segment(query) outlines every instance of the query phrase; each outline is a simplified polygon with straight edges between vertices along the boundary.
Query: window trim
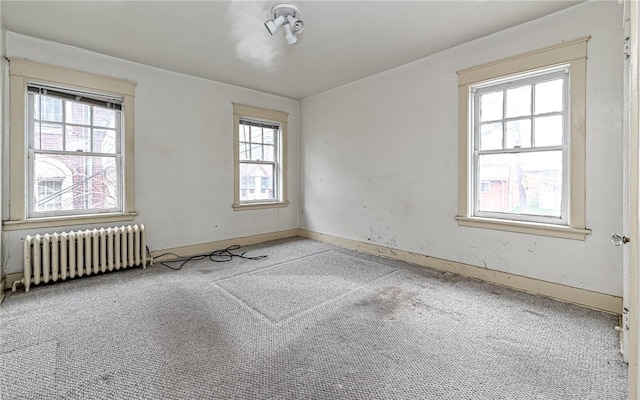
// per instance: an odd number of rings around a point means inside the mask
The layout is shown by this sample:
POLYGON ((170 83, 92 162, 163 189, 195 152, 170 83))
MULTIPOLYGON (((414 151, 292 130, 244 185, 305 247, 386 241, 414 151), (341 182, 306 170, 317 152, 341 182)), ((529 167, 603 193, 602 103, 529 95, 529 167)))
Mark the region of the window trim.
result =
POLYGON ((9 153, 11 166, 9 177, 10 192, 8 221, 4 221, 4 230, 10 230, 108 222, 131 221, 137 214, 134 207, 135 196, 134 179, 134 93, 135 83, 128 81, 25 60, 9 59, 10 93, 10 140, 9 153), (122 115, 124 119, 123 168, 123 210, 116 212, 27 218, 26 187, 28 180, 26 114, 26 93, 28 84, 38 84, 122 98, 122 115))
POLYGON ((579 240, 583 240, 591 231, 585 227, 585 210, 586 108, 586 74, 587 42, 591 36, 587 36, 576 40, 458 71, 459 150, 458 205, 458 214, 455 218, 459 225, 579 240), (567 225, 558 225, 493 218, 473 217, 472 190, 472 160, 473 152, 471 136, 473 132, 470 114, 471 100, 470 88, 486 82, 563 64, 568 64, 571 72, 569 80, 569 114, 570 118, 569 137, 569 183, 567 225))
POLYGON ((244 210, 250 210, 270 208, 285 207, 289 204, 287 186, 287 127, 288 113, 280 111, 266 109, 243 104, 233 103, 233 135, 234 157, 234 200, 232 206, 235 211, 244 210), (244 119, 278 123, 280 126, 280 138, 278 142, 279 146, 277 150, 279 154, 279 160, 278 164, 279 168, 277 180, 279 193, 277 201, 262 201, 240 202, 240 166, 239 137, 240 119, 244 119))

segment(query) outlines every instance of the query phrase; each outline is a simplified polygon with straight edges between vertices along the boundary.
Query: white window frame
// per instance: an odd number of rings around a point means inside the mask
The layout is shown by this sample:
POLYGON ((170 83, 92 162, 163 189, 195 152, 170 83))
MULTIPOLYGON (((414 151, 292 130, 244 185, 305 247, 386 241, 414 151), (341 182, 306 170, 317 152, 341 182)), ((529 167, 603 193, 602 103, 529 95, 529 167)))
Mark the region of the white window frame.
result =
POLYGON ((9 59, 10 90, 10 142, 9 151, 11 167, 9 177, 9 219, 4 222, 4 230, 13 230, 109 222, 132 221, 137 214, 134 210, 135 193, 134 188, 134 91, 135 83, 127 81, 24 60, 9 59), (123 121, 121 174, 122 180, 122 209, 115 212, 76 213, 72 215, 39 216, 29 217, 27 204, 29 194, 34 190, 27 190, 30 179, 28 155, 27 108, 27 87, 32 84, 90 93, 122 99, 122 117, 123 121))
POLYGON ((585 123, 586 111, 586 75, 587 43, 589 36, 577 40, 463 70, 458 71, 459 121, 459 202, 457 219, 458 225, 579 240, 583 240, 591 231, 585 227, 585 150, 586 127, 585 123), (489 82, 509 79, 515 76, 531 72, 565 65, 570 69, 568 108, 569 119, 568 136, 568 154, 563 172, 567 174, 564 180, 567 185, 565 200, 566 220, 559 224, 552 224, 539 219, 527 221, 475 215, 474 155, 473 102, 473 89, 489 82))
MULTIPOLYGON (((471 116, 473 133, 469 135, 471 136, 473 152, 471 170, 472 189, 470 193, 472 197, 472 215, 479 217, 503 219, 509 220, 547 223, 559 225, 567 225, 568 195, 568 149, 569 145, 567 136, 569 119, 568 106, 569 65, 563 65, 549 69, 545 69, 515 76, 505 80, 491 81, 478 85, 470 86, 470 100, 472 101, 471 116), (485 154, 514 154, 537 153, 544 151, 562 151, 562 200, 560 217, 547 217, 537 215, 493 212, 479 210, 479 185, 474 184, 477 180, 479 156, 485 154), (480 150, 480 108, 479 99, 482 94, 501 91, 505 93, 508 89, 520 87, 531 84, 531 114, 507 119, 506 114, 499 120, 487 122, 500 122, 503 126, 503 142, 504 148, 495 150, 480 150), (562 112, 551 113, 555 115, 561 114, 563 118, 563 132, 562 145, 539 147, 534 145, 535 133, 534 117, 539 116, 533 112, 535 91, 533 88, 534 84, 557 79, 563 79, 562 104, 562 112), (511 120, 520 120, 524 118, 531 118, 531 146, 519 148, 506 148, 505 142, 506 138, 505 132, 507 122, 511 120)), ((507 103, 503 96, 503 107, 507 103)))
MULTIPOLYGON (((122 111, 118 111, 115 117, 116 140, 114 153, 93 153, 92 150, 77 152, 64 149, 60 150, 36 149, 34 142, 34 127, 32 123, 27 129, 28 152, 27 205, 27 219, 34 218, 98 214, 117 214, 122 213, 122 194, 123 190, 122 183, 122 142, 123 124, 122 111), (54 155, 75 155, 89 157, 104 157, 114 159, 118 181, 116 189, 116 207, 111 209, 102 209, 94 208, 71 210, 57 210, 39 211, 35 210, 36 188, 35 172, 36 166, 36 158, 38 154, 43 156, 54 155)), ((67 101, 66 94, 72 94, 85 99, 70 100, 84 104, 95 104, 91 99, 102 97, 102 94, 92 93, 74 93, 60 87, 48 88, 51 93, 46 93, 47 89, 34 85, 31 81, 28 86, 39 90, 41 96, 46 96, 45 99, 57 97, 54 91, 59 91, 62 108, 62 122, 50 122, 54 124, 61 125, 63 134, 62 142, 65 143, 65 131, 68 126, 82 126, 89 129, 92 133, 94 128, 101 128, 92 124, 84 124, 70 123, 65 120, 67 101)), ((122 98, 105 98, 109 101, 113 101, 121 105, 122 98)), ((30 114, 33 110, 33 105, 29 104, 28 116, 29 120, 35 117, 30 114)))
POLYGON ((237 211, 278 207, 285 207, 289 204, 287 194, 287 127, 288 113, 243 104, 233 103, 233 115, 234 175, 234 201, 232 205, 233 209, 237 211), (276 160, 274 174, 275 200, 262 200, 240 201, 240 194, 241 187, 240 176, 240 143, 239 136, 241 119, 250 121, 270 123, 280 127, 275 140, 277 146, 276 151, 276 160))

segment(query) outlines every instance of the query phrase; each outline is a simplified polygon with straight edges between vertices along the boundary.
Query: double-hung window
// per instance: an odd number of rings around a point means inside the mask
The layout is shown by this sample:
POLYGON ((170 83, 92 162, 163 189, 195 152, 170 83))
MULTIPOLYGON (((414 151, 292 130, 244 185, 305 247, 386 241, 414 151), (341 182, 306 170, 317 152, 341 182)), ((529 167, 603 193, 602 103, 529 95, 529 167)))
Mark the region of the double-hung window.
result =
POLYGON ((585 114, 587 38, 578 40, 468 69, 459 72, 459 139, 460 143, 459 208, 457 219, 460 225, 582 240, 590 231, 585 228, 585 114))
POLYGON ((28 217, 38 217, 118 212, 122 212, 122 130, 122 98, 101 96, 94 94, 29 83, 27 91, 28 185, 28 217))
POLYGON ((9 219, 3 223, 6 230, 18 229, 133 220, 136 214, 134 210, 134 126, 133 117, 135 84, 128 81, 22 60, 11 59, 9 64, 11 121, 9 155, 10 162, 9 185, 9 219))
POLYGON ((240 202, 272 202, 278 200, 278 192, 279 148, 278 144, 280 128, 279 124, 244 119, 240 119, 239 146, 240 177, 242 184, 240 196, 240 202))
POLYGON ((286 151, 287 113, 239 104, 234 104, 235 190, 233 207, 237 210, 278 206, 283 206, 287 204, 286 189, 286 170, 285 165, 286 151))
POLYGON ((568 66, 561 66, 552 69, 524 74, 509 78, 505 81, 490 82, 471 87, 473 110, 473 163, 472 167, 473 211, 474 216, 560 224, 566 224, 568 183, 566 178, 568 154, 568 140, 567 136, 568 118, 567 106, 569 70, 568 66), (487 185, 494 187, 494 192, 486 190, 487 185))

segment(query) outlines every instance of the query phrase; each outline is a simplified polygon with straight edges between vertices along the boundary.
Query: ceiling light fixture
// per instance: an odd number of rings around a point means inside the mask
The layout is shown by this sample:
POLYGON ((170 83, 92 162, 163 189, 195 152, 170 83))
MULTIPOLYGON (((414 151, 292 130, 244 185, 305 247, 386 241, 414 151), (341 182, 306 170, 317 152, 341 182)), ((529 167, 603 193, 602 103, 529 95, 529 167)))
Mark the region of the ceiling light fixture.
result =
POLYGON ((285 34, 285 40, 287 44, 293 44, 297 42, 297 37, 293 32, 289 24, 285 24, 283 27, 285 34))
POLYGON ((289 44, 293 44, 297 42, 297 34, 302 33, 304 29, 304 25, 303 21, 299 19, 299 8, 290 4, 278 4, 271 9, 272 19, 267 20, 264 24, 269 33, 272 35, 276 33, 280 26, 282 26, 285 33, 285 41, 289 44))

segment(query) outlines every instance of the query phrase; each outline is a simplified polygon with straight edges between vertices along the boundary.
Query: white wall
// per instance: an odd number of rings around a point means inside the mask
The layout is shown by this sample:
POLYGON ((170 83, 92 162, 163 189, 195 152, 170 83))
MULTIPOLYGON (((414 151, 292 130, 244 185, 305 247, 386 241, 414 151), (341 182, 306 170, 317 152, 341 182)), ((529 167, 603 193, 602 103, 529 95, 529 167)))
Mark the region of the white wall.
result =
MULTIPOLYGON (((137 223, 144 223, 148 229, 147 240, 151 250, 156 250, 298 228, 298 102, 288 99, 238 87, 179 74, 13 33, 7 32, 6 53, 8 57, 23 58, 35 61, 128 80, 138 83, 135 90, 135 179, 137 223), (288 112, 288 177, 290 204, 285 208, 262 210, 233 211, 233 102, 241 103, 288 112)), ((64 227, 24 231, 11 231, 8 235, 8 273, 22 271, 22 239, 26 234, 63 231, 79 227, 64 227)))
POLYGON ((556 14, 454 48, 401 67, 301 101, 301 159, 303 167, 301 189, 301 227, 313 231, 362 241, 618 296, 622 295, 622 250, 610 245, 610 234, 622 228, 622 30, 622 7, 615 2, 589 2, 556 14), (588 45, 587 88, 587 225, 593 232, 583 241, 552 238, 458 226, 454 218, 457 212, 458 147, 457 70, 581 37, 592 35, 588 45))

